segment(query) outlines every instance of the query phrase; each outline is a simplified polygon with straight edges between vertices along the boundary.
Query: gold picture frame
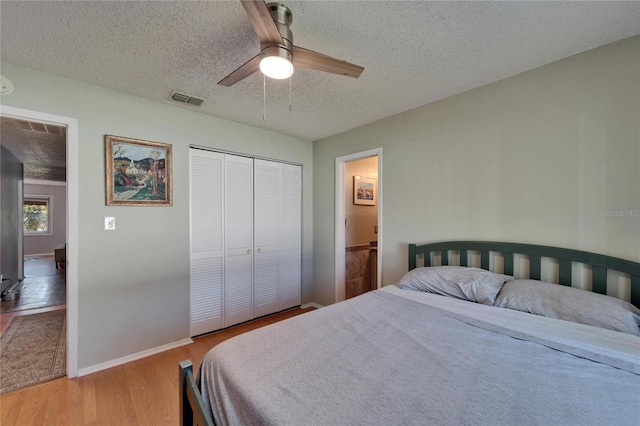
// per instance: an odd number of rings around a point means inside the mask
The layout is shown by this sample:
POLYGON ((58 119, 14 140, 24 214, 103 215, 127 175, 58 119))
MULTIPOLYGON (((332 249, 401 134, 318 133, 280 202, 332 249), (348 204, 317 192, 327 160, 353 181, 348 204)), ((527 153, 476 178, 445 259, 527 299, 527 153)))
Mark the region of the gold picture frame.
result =
POLYGON ((353 203, 356 205, 362 205, 375 206, 376 200, 376 179, 371 178, 367 178, 359 176, 353 176, 353 203))
POLYGON ((172 145, 168 144, 105 134, 105 159, 106 205, 111 206, 172 206, 172 145))

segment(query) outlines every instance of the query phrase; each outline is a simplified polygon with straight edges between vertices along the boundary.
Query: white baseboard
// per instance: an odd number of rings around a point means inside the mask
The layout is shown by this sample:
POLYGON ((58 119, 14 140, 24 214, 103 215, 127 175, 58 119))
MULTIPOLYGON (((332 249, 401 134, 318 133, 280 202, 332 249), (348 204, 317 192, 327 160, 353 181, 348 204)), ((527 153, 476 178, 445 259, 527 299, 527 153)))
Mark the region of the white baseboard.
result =
POLYGON ((79 377, 117 366, 130 362, 178 347, 193 343, 192 338, 187 338, 182 340, 160 346, 116 359, 92 366, 78 369, 77 373, 77 377, 79 377))
POLYGON ((325 306, 314 302, 310 302, 310 303, 303 304, 299 307, 302 309, 305 309, 311 307, 315 307, 313 308, 319 309, 324 307, 325 306))

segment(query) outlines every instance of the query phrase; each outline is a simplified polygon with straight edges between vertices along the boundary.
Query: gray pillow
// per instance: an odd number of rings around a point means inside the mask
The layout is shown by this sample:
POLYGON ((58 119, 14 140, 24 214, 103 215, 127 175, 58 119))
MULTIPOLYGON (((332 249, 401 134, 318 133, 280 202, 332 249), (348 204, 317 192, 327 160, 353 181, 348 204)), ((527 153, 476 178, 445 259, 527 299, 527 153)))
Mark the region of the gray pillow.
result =
POLYGON ((422 267, 411 270, 399 281, 399 288, 408 289, 428 292, 489 305, 493 303, 503 284, 514 277, 493 273, 484 269, 455 266, 438 266, 434 267, 422 267))
POLYGON ((585 324, 640 336, 640 310, 627 302, 616 298, 562 285, 534 280, 514 280, 505 283, 495 301, 494 306, 512 309, 531 313, 543 316, 585 324))

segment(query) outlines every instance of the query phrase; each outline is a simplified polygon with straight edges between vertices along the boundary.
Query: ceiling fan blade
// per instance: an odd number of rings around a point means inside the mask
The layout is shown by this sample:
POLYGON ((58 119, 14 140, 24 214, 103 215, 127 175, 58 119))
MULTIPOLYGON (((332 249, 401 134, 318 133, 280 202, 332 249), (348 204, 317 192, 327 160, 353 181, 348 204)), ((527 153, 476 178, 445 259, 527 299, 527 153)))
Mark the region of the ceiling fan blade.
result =
POLYGON ((266 3, 262 0, 240 0, 243 6, 261 43, 269 43, 284 44, 282 37, 267 7, 266 3))
POLYGON ((240 81, 254 73, 259 70, 259 67, 261 58, 261 54, 258 54, 218 82, 218 84, 224 86, 228 87, 240 81))
POLYGON ((322 71, 355 78, 358 78, 364 69, 365 68, 329 56, 296 46, 293 46, 293 64, 300 67, 322 71))

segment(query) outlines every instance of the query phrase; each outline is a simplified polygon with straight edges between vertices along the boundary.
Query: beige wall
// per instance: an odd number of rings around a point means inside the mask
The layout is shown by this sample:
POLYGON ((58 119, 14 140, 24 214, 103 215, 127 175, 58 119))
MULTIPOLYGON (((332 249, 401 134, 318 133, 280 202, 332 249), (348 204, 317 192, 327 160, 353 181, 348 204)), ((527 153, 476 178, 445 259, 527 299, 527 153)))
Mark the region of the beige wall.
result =
POLYGON ((334 232, 334 202, 333 183, 335 157, 383 146, 384 205, 383 216, 383 285, 397 282, 407 269, 407 244, 460 239, 510 241, 574 248, 640 261, 640 218, 636 213, 640 205, 640 36, 579 55, 314 143, 314 301, 325 304, 334 302, 334 232), (613 216, 625 210, 631 214, 613 216))
POLYGON ((14 82, 15 92, 1 98, 2 104, 77 119, 79 131, 78 198, 78 235, 79 241, 78 288, 79 342, 78 368, 82 369, 187 338, 189 331, 189 144, 221 149, 302 164, 303 174, 303 201, 302 302, 311 302, 312 282, 312 143, 308 141, 205 115, 194 111, 153 102, 119 92, 90 85, 2 62, 2 75, 14 82), (173 207, 126 207, 105 205, 104 134, 169 143, 173 145, 173 207), (116 230, 107 232, 103 230, 104 216, 115 216, 116 230))
MULTIPOLYGON (((345 217, 347 221, 345 232, 346 247, 368 244, 372 241, 377 241, 377 235, 375 232, 375 226, 377 226, 377 206, 359 205, 354 204, 353 197, 354 176, 359 176, 369 178, 377 179, 378 171, 378 164, 377 157, 370 157, 364 159, 352 161, 345 164, 345 217)), ((374 198, 377 203, 377 184, 374 198)))

